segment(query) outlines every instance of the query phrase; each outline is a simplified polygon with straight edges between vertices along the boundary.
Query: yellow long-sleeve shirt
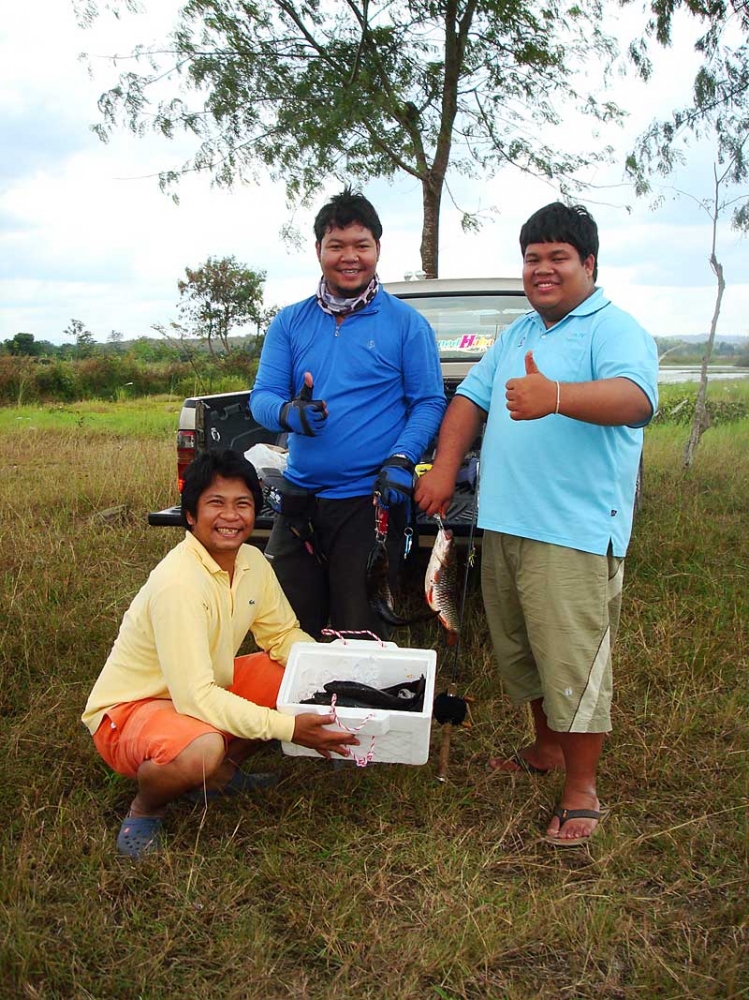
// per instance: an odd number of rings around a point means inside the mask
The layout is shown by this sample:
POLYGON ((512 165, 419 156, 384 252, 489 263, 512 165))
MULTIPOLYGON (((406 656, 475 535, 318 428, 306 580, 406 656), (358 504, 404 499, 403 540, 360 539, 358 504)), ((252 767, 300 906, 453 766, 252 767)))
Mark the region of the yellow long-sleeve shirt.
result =
POLYGON ((293 642, 315 640, 303 632, 267 560, 258 549, 244 544, 238 552, 232 581, 190 532, 155 568, 125 614, 116 641, 89 698, 81 720, 94 734, 105 712, 117 704, 150 698, 171 698, 178 712, 197 718, 241 738, 292 740, 295 718, 252 703, 226 690, 233 682, 234 657, 249 630, 258 645, 285 667, 293 642))

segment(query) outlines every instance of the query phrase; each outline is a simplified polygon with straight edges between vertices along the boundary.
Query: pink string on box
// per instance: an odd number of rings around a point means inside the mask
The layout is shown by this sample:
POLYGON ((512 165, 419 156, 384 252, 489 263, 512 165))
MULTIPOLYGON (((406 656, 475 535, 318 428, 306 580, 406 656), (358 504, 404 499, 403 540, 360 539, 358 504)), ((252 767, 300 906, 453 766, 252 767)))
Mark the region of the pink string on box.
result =
MULTIPOLYGON (((348 726, 340 720, 336 709, 337 695, 333 694, 331 698, 331 709, 334 723, 344 730, 353 734, 361 730, 374 715, 374 713, 369 713, 364 719, 360 725, 352 728, 348 726)), ((375 737, 372 736, 369 748, 366 754, 358 756, 348 747, 343 748, 347 756, 353 759, 358 767, 365 767, 374 760, 374 755, 375 737)))
POLYGON ((378 642, 383 648, 387 645, 381 638, 371 631, 365 630, 345 630, 340 632, 333 629, 326 628, 321 630, 321 635, 336 636, 344 645, 348 643, 344 637, 345 635, 351 636, 362 635, 369 636, 378 642))
MULTIPOLYGON (((374 633, 368 630, 347 630, 339 631, 332 629, 326 628, 321 630, 321 635, 333 635, 346 645, 347 641, 344 636, 354 636, 358 635, 369 636, 385 647, 386 643, 374 633)), ((358 756, 349 748, 345 746, 346 755, 354 760, 358 767, 365 767, 374 760, 375 737, 372 735, 369 749, 365 755, 358 756)), ((335 707, 338 696, 334 694, 331 699, 331 710, 336 724, 341 728, 350 733, 357 733, 373 716, 373 712, 366 716, 359 727, 351 728, 340 721, 335 707)))

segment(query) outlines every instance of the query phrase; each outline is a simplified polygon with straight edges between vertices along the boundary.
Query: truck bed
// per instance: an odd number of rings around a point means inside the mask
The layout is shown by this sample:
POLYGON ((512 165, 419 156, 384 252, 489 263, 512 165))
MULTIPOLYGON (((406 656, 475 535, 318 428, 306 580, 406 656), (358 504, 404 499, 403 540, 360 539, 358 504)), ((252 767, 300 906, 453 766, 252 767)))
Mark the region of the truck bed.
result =
MULTIPOLYGON (((473 492, 456 492, 453 502, 443 523, 452 530, 457 537, 468 536, 475 513, 475 500, 473 492)), ((148 524, 152 526, 167 527, 182 527, 179 504, 154 512, 149 512, 148 517, 148 524)), ((416 518, 414 530, 419 540, 430 546, 437 531, 437 522, 432 518, 428 518, 420 511, 416 518)), ((274 514, 266 503, 255 522, 255 529, 250 542, 254 543, 264 541, 272 527, 274 514)))

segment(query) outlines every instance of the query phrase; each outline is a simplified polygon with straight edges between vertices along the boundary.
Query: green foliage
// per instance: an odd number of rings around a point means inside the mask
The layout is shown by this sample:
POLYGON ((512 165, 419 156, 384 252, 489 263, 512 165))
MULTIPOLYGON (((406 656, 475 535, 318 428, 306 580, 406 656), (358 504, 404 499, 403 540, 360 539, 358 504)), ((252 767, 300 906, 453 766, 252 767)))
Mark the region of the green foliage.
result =
POLYGON ((17 405, 34 402, 70 402, 86 399, 116 399, 167 394, 181 397, 246 389, 252 385, 257 369, 258 358, 255 352, 234 348, 229 354, 212 359, 205 353, 190 362, 177 360, 172 352, 168 360, 153 360, 133 355, 100 354, 84 359, 58 359, 52 360, 0 355, 0 405, 17 405))
POLYGON ((448 171, 491 174, 508 164, 553 181, 566 191, 577 168, 609 155, 593 143, 585 154, 564 153, 556 142, 542 143, 544 130, 559 123, 559 107, 564 101, 603 121, 620 116, 617 107, 577 90, 573 77, 587 61, 606 72, 616 46, 600 29, 601 0, 550 0, 541 9, 526 0, 454 0, 448 4, 422 0, 350 0, 346 3, 323 4, 280 0, 190 0, 184 6, 170 46, 141 47, 135 54, 144 71, 122 71, 117 84, 99 97, 102 120, 95 130, 104 141, 122 123, 140 136, 147 127, 169 138, 184 130, 199 143, 194 157, 181 169, 161 174, 162 186, 169 189, 185 170, 204 170, 221 186, 254 176, 259 163, 286 185, 290 199, 308 199, 331 176, 360 182, 404 172, 421 182, 424 208, 422 267, 427 276, 437 276, 440 201, 448 171), (172 95, 161 99, 166 80, 174 87, 172 95))
POLYGON ((10 340, 4 341, 2 346, 5 353, 18 356, 38 356, 44 352, 41 344, 35 341, 33 334, 19 332, 10 340))
POLYGON ((90 357, 96 349, 96 342, 92 333, 81 320, 75 319, 71 319, 69 326, 63 332, 63 336, 75 340, 74 356, 80 358, 90 357))
MULTIPOLYGON (((693 423, 696 407, 696 394, 689 396, 682 395, 678 401, 674 402, 661 400, 660 406, 653 420, 653 424, 674 424, 684 426, 689 426, 693 423)), ((749 415, 749 404, 742 400, 728 400, 709 398, 706 401, 706 408, 709 420, 710 426, 729 423, 735 423, 746 419, 749 415)))
MULTIPOLYGON (((54 400, 67 402, 83 398, 83 393, 76 365, 70 361, 56 360, 48 364, 36 367, 33 388, 33 397, 39 401, 46 400, 54 400)), ((0 400, 6 401, 2 387, 0 382, 0 400)))
MULTIPOLYGON (((730 211, 733 228, 743 231, 749 230, 749 193, 733 190, 749 180, 749 14, 745 0, 708 0, 685 0, 688 11, 707 25, 707 29, 695 46, 704 58, 693 83, 692 101, 685 107, 675 109, 667 121, 654 121, 638 140, 637 147, 627 158, 626 167, 638 194, 649 193, 651 175, 667 176, 686 158, 684 151, 691 138, 708 138, 715 149, 711 193, 707 197, 677 190, 676 195, 690 198, 707 214, 711 229, 711 249, 707 260, 716 280, 716 297, 690 436, 684 452, 684 468, 690 468, 701 437, 710 420, 706 404, 707 366, 711 358, 726 283, 723 266, 717 253, 718 223, 730 211)), ((648 23, 641 47, 633 57, 646 77, 649 72, 649 65, 644 55, 648 36, 654 36, 661 45, 670 45, 672 21, 683 0, 652 0, 653 19, 648 23)))
POLYGON ((742 367, 749 367, 749 341, 745 345, 739 348, 735 356, 735 365, 742 367))
POLYGON ((186 280, 179 280, 178 286, 182 301, 180 307, 191 325, 193 333, 205 341, 213 354, 217 340, 224 351, 230 351, 229 336, 234 326, 242 326, 250 322, 254 324, 259 332, 268 317, 263 305, 263 295, 266 272, 252 269, 238 263, 235 257, 229 256, 219 259, 211 257, 197 269, 185 268, 186 280))
MULTIPOLYGON (((188 360, 180 353, 179 346, 171 343, 167 340, 160 340, 142 336, 124 345, 126 356, 140 361, 157 362, 180 360, 188 360)), ((159 327, 154 328, 161 332, 159 327)))
POLYGON ((710 215, 720 215, 730 207, 733 227, 740 231, 749 231, 749 196, 744 192, 729 198, 719 196, 718 187, 733 188, 749 181, 749 10, 745 2, 715 0, 652 0, 651 8, 653 16, 647 25, 638 54, 631 53, 646 77, 652 68, 646 55, 648 39, 654 37, 660 45, 670 46, 672 22, 678 10, 684 7, 705 26, 705 32, 694 45, 703 58, 692 85, 692 99, 688 104, 673 111, 669 119, 653 122, 640 137, 636 148, 627 159, 627 170, 641 195, 651 190, 651 175, 667 176, 684 160, 690 138, 708 138, 714 143, 716 152, 716 189, 714 199, 705 203, 710 215))

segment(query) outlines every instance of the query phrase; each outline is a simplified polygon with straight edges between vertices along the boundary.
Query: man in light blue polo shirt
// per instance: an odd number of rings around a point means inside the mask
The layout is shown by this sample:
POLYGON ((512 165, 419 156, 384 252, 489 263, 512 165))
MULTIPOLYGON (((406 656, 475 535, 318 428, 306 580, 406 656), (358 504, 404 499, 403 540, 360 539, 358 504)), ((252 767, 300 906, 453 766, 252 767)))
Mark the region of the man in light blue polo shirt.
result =
POLYGON ((644 428, 657 407, 657 349, 651 336, 628 314, 611 304, 597 286, 598 228, 585 207, 554 203, 538 210, 520 230, 524 289, 534 310, 511 325, 460 385, 442 423, 434 466, 420 481, 414 497, 429 515, 447 510, 462 459, 486 420, 481 459, 481 483, 478 525, 483 528, 482 591, 496 659, 508 695, 514 704, 531 704, 536 740, 510 758, 489 761, 495 770, 544 774, 553 769, 565 770, 564 790, 547 828, 547 840, 559 847, 588 841, 601 816, 595 775, 605 733, 611 730, 611 653, 619 618, 624 559, 631 533, 635 488, 644 428))

